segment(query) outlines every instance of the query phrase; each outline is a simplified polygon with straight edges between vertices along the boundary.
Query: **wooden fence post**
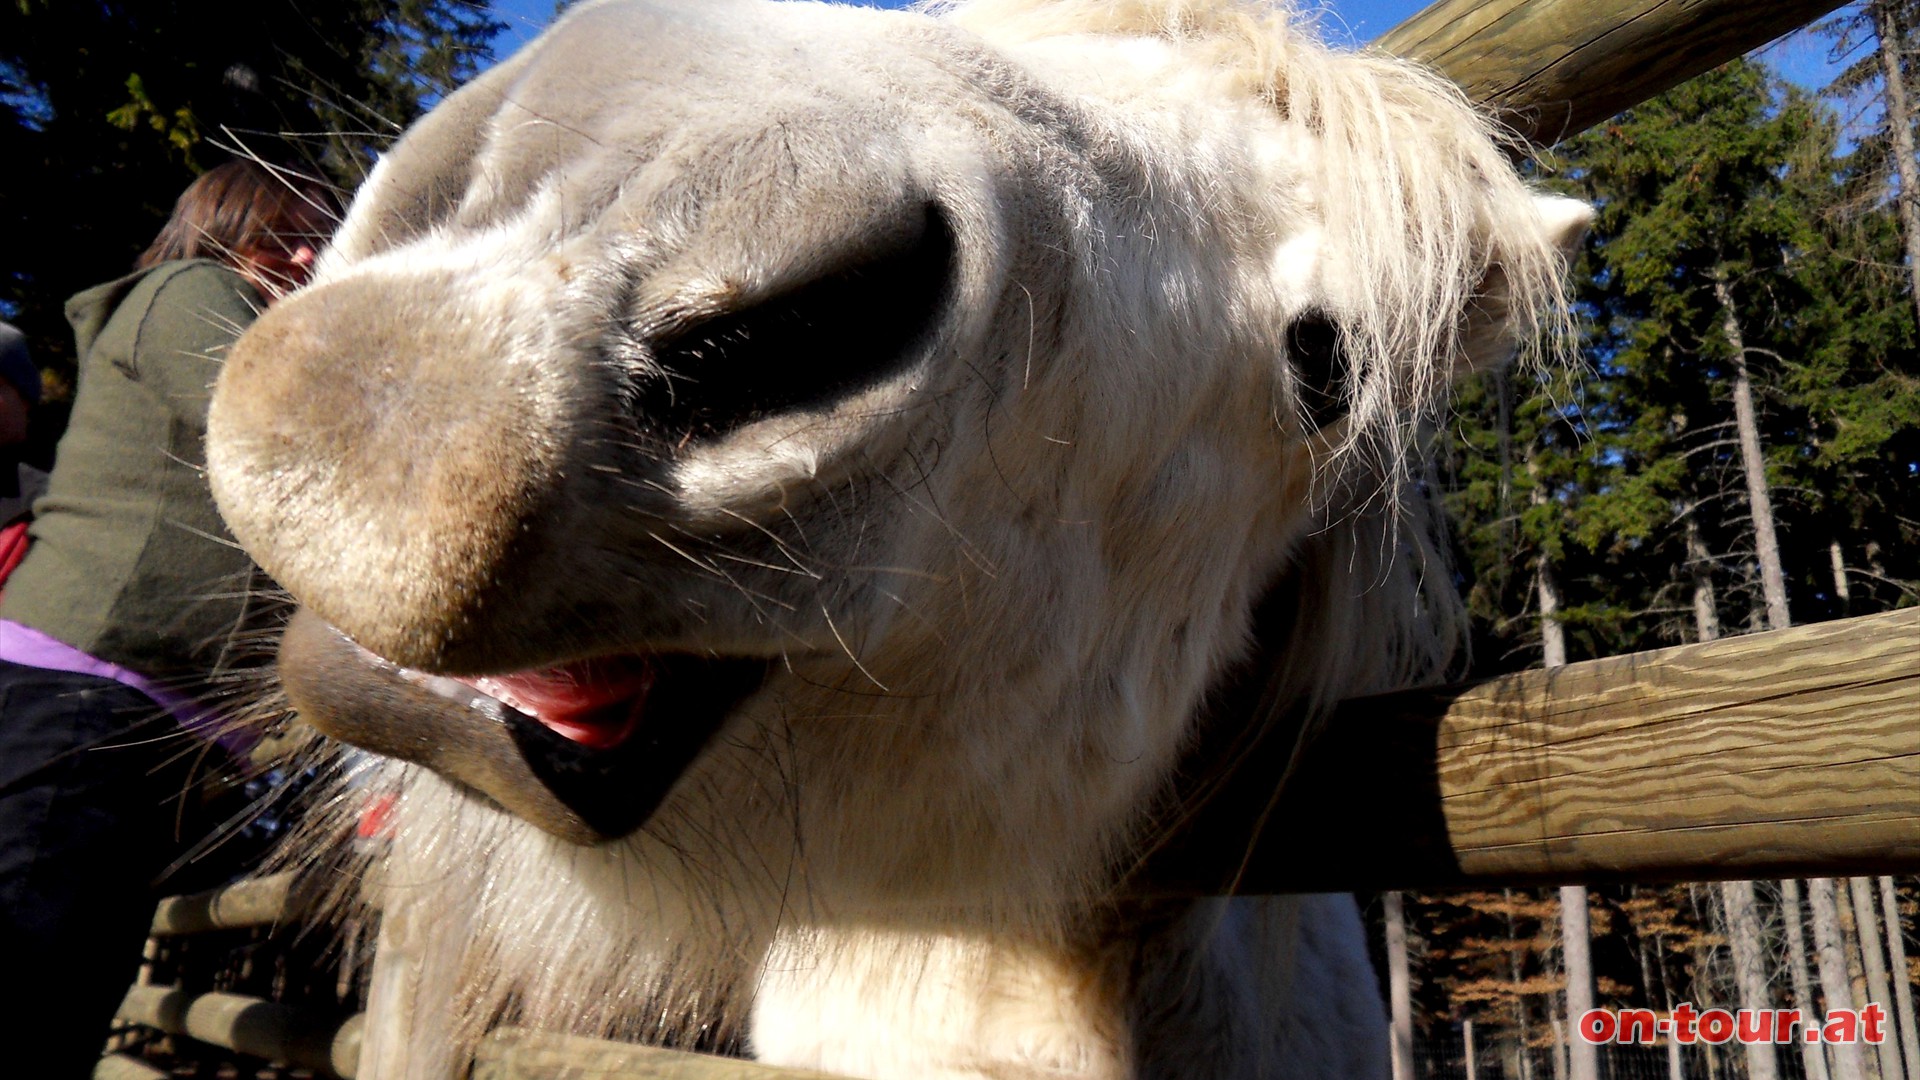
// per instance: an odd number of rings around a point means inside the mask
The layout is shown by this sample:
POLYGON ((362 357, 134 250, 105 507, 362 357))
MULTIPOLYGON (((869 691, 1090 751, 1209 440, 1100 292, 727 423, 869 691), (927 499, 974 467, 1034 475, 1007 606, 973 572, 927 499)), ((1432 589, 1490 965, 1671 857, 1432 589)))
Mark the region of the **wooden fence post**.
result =
POLYGON ((1428 63, 1461 85, 1471 99, 1492 106, 1515 129, 1536 143, 1551 144, 1806 24, 1841 5, 1841 0, 1441 0, 1387 31, 1375 44, 1382 50, 1428 63))

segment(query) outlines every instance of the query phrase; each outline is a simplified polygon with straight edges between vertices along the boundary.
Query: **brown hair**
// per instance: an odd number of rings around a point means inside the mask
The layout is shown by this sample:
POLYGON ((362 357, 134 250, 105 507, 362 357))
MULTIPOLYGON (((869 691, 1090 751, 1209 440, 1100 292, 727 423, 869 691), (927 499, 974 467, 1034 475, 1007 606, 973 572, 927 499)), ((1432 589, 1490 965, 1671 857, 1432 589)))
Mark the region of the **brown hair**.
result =
MULTIPOLYGON (((309 222, 322 221, 329 230, 339 216, 339 203, 330 187, 316 178, 288 169, 270 167, 254 160, 238 159, 219 165, 194 180, 177 199, 171 217, 151 244, 134 263, 136 270, 177 259, 212 258, 244 271, 243 254, 277 245, 285 247, 302 230, 312 231, 309 222)), ((314 247, 321 247, 324 237, 308 237, 314 247)))

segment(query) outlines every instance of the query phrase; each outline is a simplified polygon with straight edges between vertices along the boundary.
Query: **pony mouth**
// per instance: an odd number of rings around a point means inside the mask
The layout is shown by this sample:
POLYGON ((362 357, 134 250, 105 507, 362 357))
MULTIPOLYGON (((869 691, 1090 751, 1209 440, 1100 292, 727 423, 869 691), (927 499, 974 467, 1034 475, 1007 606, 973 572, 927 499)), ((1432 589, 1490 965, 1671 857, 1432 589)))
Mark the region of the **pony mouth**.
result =
POLYGON ((326 735, 379 754, 426 766, 560 838, 587 845, 627 836, 646 822, 741 701, 760 687, 768 668, 767 660, 664 653, 629 653, 525 671, 458 677, 405 668, 359 646, 308 609, 298 611, 283 634, 279 663, 280 678, 301 717, 326 735))
MULTIPOLYGON (((590 751, 615 749, 631 739, 646 717, 648 703, 660 666, 646 656, 632 655, 597 659, 541 669, 479 677, 439 676, 407 668, 397 669, 402 678, 473 708, 489 708, 496 712, 508 710, 535 721, 566 740, 590 751)), ((368 660, 378 663, 381 659, 369 651, 368 660)))

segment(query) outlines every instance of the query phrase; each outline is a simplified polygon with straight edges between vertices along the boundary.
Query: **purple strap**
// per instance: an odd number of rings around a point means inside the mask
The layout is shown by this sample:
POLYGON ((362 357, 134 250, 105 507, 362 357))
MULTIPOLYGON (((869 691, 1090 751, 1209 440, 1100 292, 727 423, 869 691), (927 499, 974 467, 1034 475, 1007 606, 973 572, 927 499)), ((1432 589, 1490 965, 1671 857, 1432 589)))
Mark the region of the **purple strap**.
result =
POLYGON ((0 619, 0 659, 23 666, 105 678, 137 691, 162 706, 189 732, 215 743, 242 760, 257 740, 256 734, 222 723, 215 709, 181 693, 165 689, 146 676, 90 655, 34 628, 10 620, 0 619))

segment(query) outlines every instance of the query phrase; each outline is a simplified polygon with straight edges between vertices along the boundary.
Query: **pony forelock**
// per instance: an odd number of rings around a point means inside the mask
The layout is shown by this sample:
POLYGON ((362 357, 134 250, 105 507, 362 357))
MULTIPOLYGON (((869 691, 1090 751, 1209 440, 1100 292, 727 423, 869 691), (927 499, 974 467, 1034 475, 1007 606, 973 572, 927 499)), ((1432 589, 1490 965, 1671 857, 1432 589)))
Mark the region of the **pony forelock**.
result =
POLYGON ((1294 3, 1259 0, 936 0, 921 8, 1004 46, 1079 36, 1155 38, 1168 43, 1245 95, 1274 110, 1285 129, 1308 134, 1315 150, 1306 186, 1324 231, 1320 266, 1352 369, 1343 386, 1347 418, 1323 440, 1318 470, 1321 529, 1299 553, 1291 574, 1300 580, 1297 617, 1326 633, 1289 636, 1288 646, 1269 655, 1271 699, 1292 701, 1318 716, 1341 696, 1446 677, 1465 653, 1464 620, 1448 577, 1440 517, 1422 473, 1420 445, 1446 401, 1449 383, 1474 365, 1501 363, 1516 350, 1525 365, 1564 359, 1572 336, 1563 282, 1565 256, 1536 194, 1513 168, 1525 146, 1519 137, 1473 106, 1455 83, 1421 65, 1375 51, 1345 51, 1326 46, 1294 3), (1469 341, 1476 321, 1503 327, 1496 341, 1469 341))
POLYGON ((1377 454, 1376 464, 1397 478, 1410 456, 1416 432, 1459 369, 1469 315, 1491 298, 1509 322, 1505 340, 1529 361, 1563 352, 1568 333, 1562 262, 1533 193, 1512 168, 1523 141, 1472 105, 1456 84, 1423 66, 1381 53, 1340 51, 1324 45, 1292 3, 1257 0, 934 0, 921 8, 999 43, 1078 35, 1155 37, 1174 44, 1315 137, 1319 153, 1314 191, 1327 232, 1323 257, 1331 288, 1341 297, 1340 323, 1347 353, 1360 366, 1345 386, 1349 419, 1328 464, 1363 449, 1377 454), (1500 296, 1481 294, 1497 266, 1500 296))

